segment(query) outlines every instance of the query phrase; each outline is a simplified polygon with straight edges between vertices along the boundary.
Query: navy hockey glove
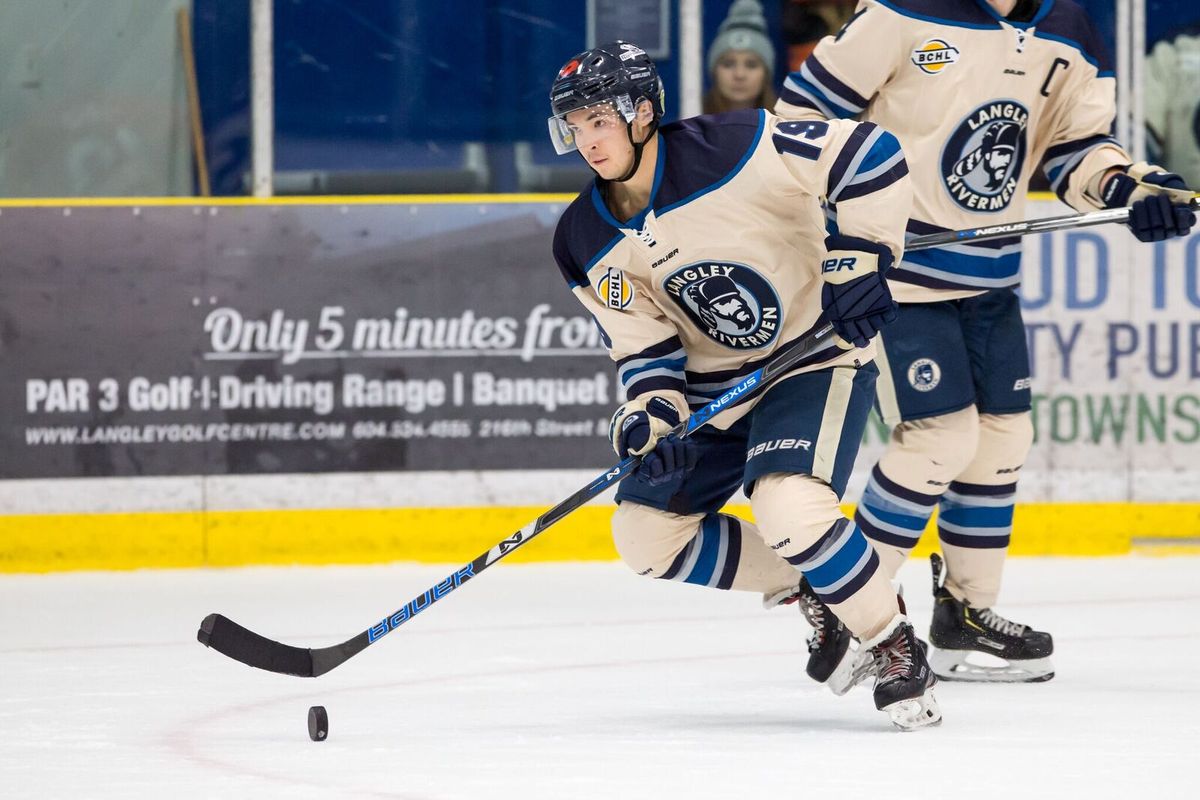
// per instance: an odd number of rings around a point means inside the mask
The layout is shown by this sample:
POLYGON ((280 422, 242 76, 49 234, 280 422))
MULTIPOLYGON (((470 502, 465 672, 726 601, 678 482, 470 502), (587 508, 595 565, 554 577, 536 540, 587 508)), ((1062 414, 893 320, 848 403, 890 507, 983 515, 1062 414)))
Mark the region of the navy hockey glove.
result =
POLYGON ((671 402, 660 396, 632 400, 622 405, 615 413, 610 424, 610 439, 618 456, 623 458, 633 455, 644 456, 642 460, 633 477, 655 486, 681 479, 695 466, 698 455, 695 443, 687 438, 681 438, 669 434, 681 421, 678 411, 671 402))
POLYGON ((1161 168, 1143 162, 1126 168, 1124 172, 1113 175, 1104 186, 1102 199, 1106 208, 1130 207, 1129 228, 1140 242, 1154 242, 1188 234, 1196 221, 1189 204, 1193 195, 1179 175, 1167 172, 1161 168))
POLYGON ((885 277, 894 260, 891 250, 885 245, 855 237, 832 235, 825 239, 827 254, 821 266, 824 283, 821 300, 825 315, 840 338, 858 347, 865 347, 883 326, 895 320, 897 316, 897 305, 892 299, 885 277))
POLYGON ((637 479, 656 487, 665 484, 682 480, 695 468, 698 457, 698 450, 693 440, 689 438, 681 438, 673 433, 659 440, 654 450, 646 455, 634 475, 637 479))

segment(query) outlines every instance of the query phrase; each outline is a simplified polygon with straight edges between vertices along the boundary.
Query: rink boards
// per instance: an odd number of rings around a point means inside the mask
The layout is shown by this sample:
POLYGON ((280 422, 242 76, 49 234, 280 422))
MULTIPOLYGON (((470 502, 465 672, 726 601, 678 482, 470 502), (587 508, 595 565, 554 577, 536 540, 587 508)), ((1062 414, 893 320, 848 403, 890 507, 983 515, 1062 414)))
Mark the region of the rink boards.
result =
MULTIPOLYGON (((611 368, 592 325, 566 291, 549 254, 553 224, 569 198, 556 195, 191 201, 163 200, 38 201, 0 204, 0 297, 0 518, 0 572, 212 565, 467 561, 584 484, 612 460, 602 435, 616 398, 611 368)), ((1200 551, 1200 239, 1140 246, 1120 227, 1055 233, 1026 241, 1022 294, 1032 354, 1036 445, 1022 476, 1012 551, 1035 556, 1200 551)), ((584 508, 514 555, 512 560, 591 560, 616 558, 607 530, 610 501, 584 508)), ((847 500, 852 503, 887 434, 877 422, 869 429, 847 500)), ((1030 217, 1064 213, 1052 199, 1036 199, 1030 217)))
MULTIPOLYGON (((546 506, 499 507, 170 512, 70 515, 44 514, 0 517, 0 535, 4 549, 0 572, 34 572, 181 567, 308 564, 360 564, 393 562, 466 563, 545 511, 546 506)), ((1018 506, 1010 551, 1012 555, 1107 556, 1131 553, 1174 555, 1200 552, 1200 539, 1193 534, 1200 522, 1196 504, 1105 504, 1039 503, 1018 506)), ((539 539, 511 555, 510 562, 588 561, 617 559, 608 528, 610 508, 584 508, 545 532, 539 539)), ((936 534, 928 533, 912 555, 922 558, 936 548, 936 534)), ((749 506, 735 505, 729 509, 740 517, 749 515, 749 506)))

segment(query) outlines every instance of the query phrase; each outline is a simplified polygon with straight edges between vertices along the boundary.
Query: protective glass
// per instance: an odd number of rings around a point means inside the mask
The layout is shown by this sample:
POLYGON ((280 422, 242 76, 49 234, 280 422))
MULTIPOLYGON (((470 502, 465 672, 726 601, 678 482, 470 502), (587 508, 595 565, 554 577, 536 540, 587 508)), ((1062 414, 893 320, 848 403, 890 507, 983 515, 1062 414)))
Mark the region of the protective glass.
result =
POLYGON ((621 95, 611 99, 553 116, 548 119, 549 135, 558 155, 566 154, 620 131, 635 118, 634 105, 628 95, 621 95))

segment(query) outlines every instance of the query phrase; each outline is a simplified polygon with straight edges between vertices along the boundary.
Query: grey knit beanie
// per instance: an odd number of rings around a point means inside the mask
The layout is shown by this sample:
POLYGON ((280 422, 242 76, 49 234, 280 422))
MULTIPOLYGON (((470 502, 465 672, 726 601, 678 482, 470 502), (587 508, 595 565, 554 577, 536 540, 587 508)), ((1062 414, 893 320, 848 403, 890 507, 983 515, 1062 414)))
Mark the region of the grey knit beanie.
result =
POLYGON ((720 27, 716 37, 708 50, 707 63, 708 73, 712 73, 719 58, 726 52, 732 50, 750 50, 759 55, 766 67, 768 73, 773 73, 775 62, 775 50, 767 34, 766 20, 760 0, 735 0, 720 27))

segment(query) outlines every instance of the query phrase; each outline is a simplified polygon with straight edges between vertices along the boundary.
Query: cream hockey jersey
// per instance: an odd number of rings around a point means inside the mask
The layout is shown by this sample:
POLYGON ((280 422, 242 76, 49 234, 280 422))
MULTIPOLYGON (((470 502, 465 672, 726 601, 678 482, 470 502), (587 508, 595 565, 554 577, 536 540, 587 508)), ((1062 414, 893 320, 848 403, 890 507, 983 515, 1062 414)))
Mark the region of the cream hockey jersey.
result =
MULTIPOLYGON (((1016 221, 1025 218, 1025 195, 1033 172, 1041 162, 1052 189, 1072 207, 1085 212, 1101 206, 1087 184, 1109 167, 1130 165, 1131 159, 1110 135, 1115 115, 1115 83, 1112 65, 1101 38, 1080 6, 1070 0, 1044 0, 1029 22, 1011 22, 999 16, 986 0, 861 0, 853 17, 839 33, 821 40, 810 57, 786 81, 775 111, 788 118, 851 118, 872 120, 898 136, 913 174, 914 208, 907 232, 913 235, 1016 221)), ((894 296, 901 302, 935 301, 1018 285, 1021 243, 1016 238, 909 253, 890 275, 894 296)))
MULTIPOLYGON (((874 124, 845 121, 784 121, 763 110, 747 110, 684 120, 661 127, 650 205, 628 221, 617 221, 606 206, 597 183, 579 195, 561 216, 554 237, 553 254, 573 293, 598 323, 617 369, 619 385, 627 399, 654 393, 671 399, 681 410, 700 408, 764 364, 772 353, 824 323, 820 302, 826 230, 823 203, 837 203, 842 233, 885 244, 899 255, 912 199, 904 156, 894 136, 874 124)), ((871 361, 874 347, 845 350, 830 342, 798 367, 797 372, 871 361)), ((714 418, 717 427, 725 429, 752 407, 753 403, 714 418)))

